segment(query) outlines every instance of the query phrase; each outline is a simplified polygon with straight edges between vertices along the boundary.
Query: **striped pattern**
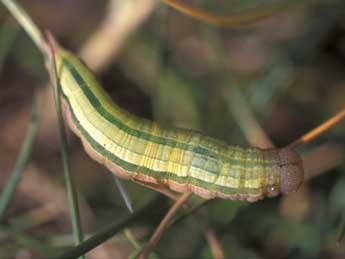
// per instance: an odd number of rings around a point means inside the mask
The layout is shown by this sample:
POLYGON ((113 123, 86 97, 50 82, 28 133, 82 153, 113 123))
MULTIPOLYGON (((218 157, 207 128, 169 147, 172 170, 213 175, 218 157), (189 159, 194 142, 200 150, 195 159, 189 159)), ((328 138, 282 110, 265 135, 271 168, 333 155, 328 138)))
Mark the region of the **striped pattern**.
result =
POLYGON ((88 153, 94 158, 120 176, 141 182, 162 183, 169 185, 171 189, 182 192, 191 191, 205 198, 219 197, 233 199, 242 199, 253 201, 264 197, 277 195, 280 191, 280 178, 281 162, 277 150, 263 150, 256 148, 243 148, 227 145, 222 142, 193 131, 178 129, 164 129, 155 123, 135 116, 117 106, 99 84, 91 73, 77 58, 67 51, 57 49, 56 56, 57 71, 61 86, 66 113, 71 128, 79 135, 88 153))

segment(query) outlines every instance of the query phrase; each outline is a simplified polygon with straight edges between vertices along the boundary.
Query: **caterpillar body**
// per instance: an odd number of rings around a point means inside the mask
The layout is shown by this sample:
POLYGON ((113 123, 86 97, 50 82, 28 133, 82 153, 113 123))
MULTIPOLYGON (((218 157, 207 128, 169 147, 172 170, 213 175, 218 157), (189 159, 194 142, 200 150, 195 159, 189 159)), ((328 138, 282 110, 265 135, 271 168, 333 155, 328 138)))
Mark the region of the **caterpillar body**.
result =
POLYGON ((191 192, 208 199, 217 197, 236 200, 256 201, 265 197, 270 197, 297 190, 303 180, 303 167, 301 158, 296 152, 288 148, 274 149, 244 148, 228 145, 223 142, 194 131, 182 129, 164 129, 154 122, 134 116, 116 105, 84 64, 71 53, 55 45, 55 59, 57 75, 61 88, 63 108, 66 119, 70 127, 80 138, 88 154, 94 159, 122 178, 129 179, 145 184, 163 184, 178 192, 191 192))

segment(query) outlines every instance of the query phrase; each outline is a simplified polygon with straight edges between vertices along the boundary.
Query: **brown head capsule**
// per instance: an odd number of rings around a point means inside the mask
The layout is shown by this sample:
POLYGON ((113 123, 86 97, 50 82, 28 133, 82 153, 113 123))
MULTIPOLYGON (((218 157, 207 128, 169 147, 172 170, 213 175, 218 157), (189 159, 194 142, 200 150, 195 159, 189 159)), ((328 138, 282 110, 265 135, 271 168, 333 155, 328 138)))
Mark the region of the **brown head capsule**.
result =
POLYGON ((304 178, 304 172, 302 160, 300 156, 296 152, 289 148, 283 148, 278 151, 280 162, 280 169, 281 175, 280 186, 282 194, 286 194, 292 192, 297 191, 300 186, 303 182, 304 178))

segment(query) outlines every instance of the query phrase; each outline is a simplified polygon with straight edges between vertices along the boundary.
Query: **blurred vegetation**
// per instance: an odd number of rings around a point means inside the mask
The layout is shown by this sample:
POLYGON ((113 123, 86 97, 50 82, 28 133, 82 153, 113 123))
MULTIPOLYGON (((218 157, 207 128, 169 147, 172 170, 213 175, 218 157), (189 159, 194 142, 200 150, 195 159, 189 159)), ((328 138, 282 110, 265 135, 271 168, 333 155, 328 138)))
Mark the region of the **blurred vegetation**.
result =
MULTIPOLYGON (((193 128, 232 144, 249 145, 245 132, 248 128, 248 121, 241 105, 247 109, 277 146, 284 146, 345 107, 345 3, 341 1, 319 1, 307 6, 295 6, 240 30, 217 27, 194 20, 158 2, 147 0, 128 1, 114 0, 116 8, 112 11, 107 1, 77 0, 42 1, 20 1, 41 28, 49 29, 64 46, 77 53, 89 38, 97 33, 105 18, 114 14, 129 2, 135 2, 128 17, 122 12, 124 25, 139 13, 135 6, 152 4, 152 8, 118 49, 113 51, 111 61, 96 74, 116 102, 137 115, 159 121, 162 125, 193 128)), ((38 91, 46 98, 41 113, 40 127, 33 154, 0 228, 0 258, 47 258, 74 246, 59 151, 58 130, 51 92, 43 87, 48 77, 41 54, 3 7, 0 7, 0 142, 0 191, 6 185, 19 153, 30 118, 33 97, 38 91)), ((210 225, 223 245, 225 258, 345 258, 345 247, 336 248, 335 240, 345 216, 345 125, 344 122, 300 150, 301 154, 316 153, 309 161, 317 173, 298 192, 288 196, 264 200, 254 204, 216 199, 209 202, 198 211, 208 219, 210 225)), ((69 134, 71 166, 79 193, 83 229, 87 238, 107 226, 123 222, 130 216, 108 170, 89 159, 75 135, 69 134)), ((90 253, 88 258, 126 258, 149 239, 150 235, 173 202, 168 198, 134 183, 121 181, 133 202, 134 213, 131 228, 134 237, 120 229, 117 235, 90 253)), ((155 258, 213 258, 199 223, 190 215, 175 224, 166 231, 156 250, 155 258)), ((268 8, 272 5, 286 0, 245 1, 241 0, 195 1, 184 1, 218 15, 251 12, 257 8, 268 8)), ((199 204, 201 199, 193 197, 191 204, 199 204)), ((96 46, 94 51, 103 51, 102 46, 96 46)), ((91 68, 93 60, 86 60, 91 68)))

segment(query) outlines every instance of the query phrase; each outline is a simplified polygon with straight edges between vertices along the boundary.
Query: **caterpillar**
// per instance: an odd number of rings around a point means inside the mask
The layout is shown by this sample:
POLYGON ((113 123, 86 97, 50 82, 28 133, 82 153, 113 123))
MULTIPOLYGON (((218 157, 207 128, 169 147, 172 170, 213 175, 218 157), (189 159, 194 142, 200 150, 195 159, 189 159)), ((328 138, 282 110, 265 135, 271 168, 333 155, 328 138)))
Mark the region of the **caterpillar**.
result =
POLYGON ((166 129, 151 121, 133 115, 116 105, 88 69, 75 55, 59 46, 51 35, 47 43, 38 28, 20 6, 12 1, 0 0, 10 11, 30 36, 46 58, 47 64, 53 67, 61 89, 61 102, 63 106, 64 116, 70 128, 80 139, 86 151, 93 159, 106 166, 110 171, 123 178, 132 180, 147 187, 155 188, 164 185, 177 192, 192 192, 206 199, 219 198, 238 200, 256 201, 265 197, 272 197, 281 193, 286 194, 297 190, 304 180, 304 173, 302 159, 293 149, 288 147, 277 149, 244 148, 229 145, 219 140, 204 135, 195 131, 183 129, 166 129))
POLYGON ((253 202, 266 197, 272 197, 281 193, 285 194, 297 190, 303 181, 303 166, 301 158, 296 152, 289 148, 273 149, 262 149, 254 147, 246 148, 228 145, 221 141, 204 135, 195 131, 175 128, 171 129, 164 128, 155 122, 141 118, 131 114, 114 103, 86 66, 74 55, 54 43, 54 56, 57 74, 61 89, 61 97, 65 119, 72 130, 80 139, 87 153, 95 160, 104 165, 111 171, 122 178, 129 179, 147 186, 162 184, 177 192, 192 192, 205 199, 218 198, 237 200, 245 200, 253 202))

